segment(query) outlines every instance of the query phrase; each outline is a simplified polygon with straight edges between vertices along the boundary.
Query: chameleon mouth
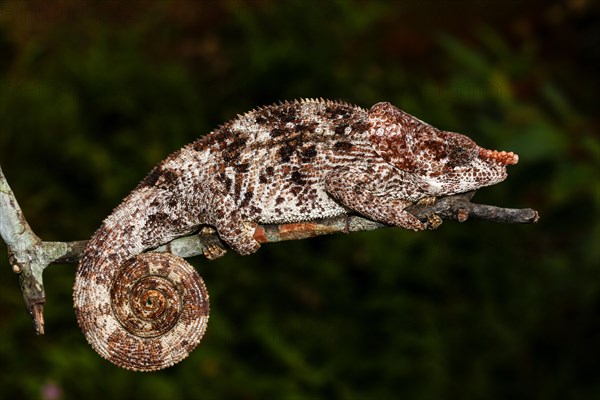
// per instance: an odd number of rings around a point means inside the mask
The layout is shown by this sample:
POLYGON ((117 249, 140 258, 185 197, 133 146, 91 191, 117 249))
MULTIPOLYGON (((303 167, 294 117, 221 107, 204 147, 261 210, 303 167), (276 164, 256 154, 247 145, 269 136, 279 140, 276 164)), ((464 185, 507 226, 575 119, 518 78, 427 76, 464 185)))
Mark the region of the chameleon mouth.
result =
POLYGON ((480 149, 479 153, 481 157, 489 159, 494 160, 504 165, 512 165, 517 164, 519 159, 518 155, 512 152, 500 151, 494 150, 480 149))

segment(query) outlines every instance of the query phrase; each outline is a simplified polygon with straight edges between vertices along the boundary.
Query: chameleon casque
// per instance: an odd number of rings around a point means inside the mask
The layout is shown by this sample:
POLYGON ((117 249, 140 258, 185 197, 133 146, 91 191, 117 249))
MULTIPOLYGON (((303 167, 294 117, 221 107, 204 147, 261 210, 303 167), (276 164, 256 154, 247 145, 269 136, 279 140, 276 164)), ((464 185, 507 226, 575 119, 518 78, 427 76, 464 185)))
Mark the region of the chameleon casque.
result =
MULTIPOLYGON (((506 166, 518 162, 517 154, 483 149, 466 136, 437 129, 387 103, 377 103, 369 110, 345 103, 322 100, 301 100, 262 107, 231 120, 213 132, 180 149, 158 164, 105 220, 89 242, 77 270, 74 288, 74 306, 78 322, 88 341, 101 356, 122 367, 134 370, 151 371, 168 367, 183 359, 201 341, 208 319, 208 295, 201 278, 186 261, 169 253, 144 253, 145 251, 206 226, 214 228, 220 239, 233 250, 243 255, 256 252, 260 245, 253 237, 255 225, 299 222, 350 214, 358 214, 373 220, 417 231, 428 226, 403 209, 421 199, 462 193, 500 182, 507 177, 506 166)), ((208 258, 216 258, 225 252, 206 252, 208 258)))

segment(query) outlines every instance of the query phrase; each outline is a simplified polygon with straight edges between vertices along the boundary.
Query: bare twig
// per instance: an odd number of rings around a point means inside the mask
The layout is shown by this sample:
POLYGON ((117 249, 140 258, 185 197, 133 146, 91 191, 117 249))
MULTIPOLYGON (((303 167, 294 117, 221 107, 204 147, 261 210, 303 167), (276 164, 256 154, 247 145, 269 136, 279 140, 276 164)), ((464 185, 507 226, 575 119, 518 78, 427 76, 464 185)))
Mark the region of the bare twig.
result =
MULTIPOLYGON (((19 276, 19 280, 27 309, 33 320, 36 333, 44 334, 43 306, 45 299, 42 275, 44 269, 51 263, 77 263, 85 248, 87 241, 60 242, 44 242, 32 232, 0 168, 0 234, 8 247, 9 259, 13 269, 19 276)), ((434 214, 443 219, 463 222, 470 217, 502 223, 536 223, 539 217, 537 211, 530 209, 512 209, 476 204, 470 202, 474 192, 439 198, 434 204, 416 204, 405 209, 424 222, 434 214)), ((306 222, 274 225, 258 225, 254 233, 255 240, 262 243, 301 239, 336 233, 345 233, 372 230, 389 226, 358 216, 353 215, 306 222)), ((167 251, 182 257, 190 257, 202 254, 209 244, 220 240, 214 235, 193 235, 176 239, 153 250, 154 251, 167 251)))
POLYGON ((45 298, 42 277, 42 271, 52 260, 45 257, 44 252, 46 247, 38 237, 34 234, 26 220, 0 167, 0 234, 8 248, 9 261, 14 272, 18 274, 21 288, 27 309, 34 322, 35 331, 39 334, 44 334, 43 305, 45 298))

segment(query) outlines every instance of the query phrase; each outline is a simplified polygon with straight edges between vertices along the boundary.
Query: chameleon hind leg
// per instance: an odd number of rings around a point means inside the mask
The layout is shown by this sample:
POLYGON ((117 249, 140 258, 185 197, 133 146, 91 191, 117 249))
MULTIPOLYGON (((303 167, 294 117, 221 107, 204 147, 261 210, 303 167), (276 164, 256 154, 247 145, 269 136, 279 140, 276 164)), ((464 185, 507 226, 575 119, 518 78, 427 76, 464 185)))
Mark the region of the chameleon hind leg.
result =
MULTIPOLYGON (((247 255, 255 252, 260 248, 260 244, 255 240, 253 235, 257 224, 253 222, 243 220, 239 212, 238 207, 233 198, 225 189, 221 182, 213 181, 208 186, 208 192, 211 197, 206 203, 208 205, 205 211, 203 220, 208 224, 213 226, 216 230, 220 239, 228 245, 234 251, 242 255, 247 255)), ((220 250, 213 248, 216 253, 212 254, 210 248, 207 257, 210 258, 215 255, 219 256, 220 250)))

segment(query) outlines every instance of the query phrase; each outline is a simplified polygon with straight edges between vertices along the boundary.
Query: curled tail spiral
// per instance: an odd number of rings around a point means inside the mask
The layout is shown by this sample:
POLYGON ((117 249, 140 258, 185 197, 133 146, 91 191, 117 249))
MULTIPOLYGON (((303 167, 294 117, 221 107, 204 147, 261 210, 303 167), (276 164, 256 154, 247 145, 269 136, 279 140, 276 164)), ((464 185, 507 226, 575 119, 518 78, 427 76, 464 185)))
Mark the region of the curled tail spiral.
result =
POLYGON ((199 344, 207 326, 209 314, 209 297, 202 279, 191 265, 181 258, 169 253, 143 253, 126 260, 108 276, 97 276, 95 268, 86 268, 86 257, 82 261, 77 272, 74 290, 74 306, 78 322, 89 343, 102 357, 123 368, 140 371, 154 371, 169 367, 185 358, 199 344))

